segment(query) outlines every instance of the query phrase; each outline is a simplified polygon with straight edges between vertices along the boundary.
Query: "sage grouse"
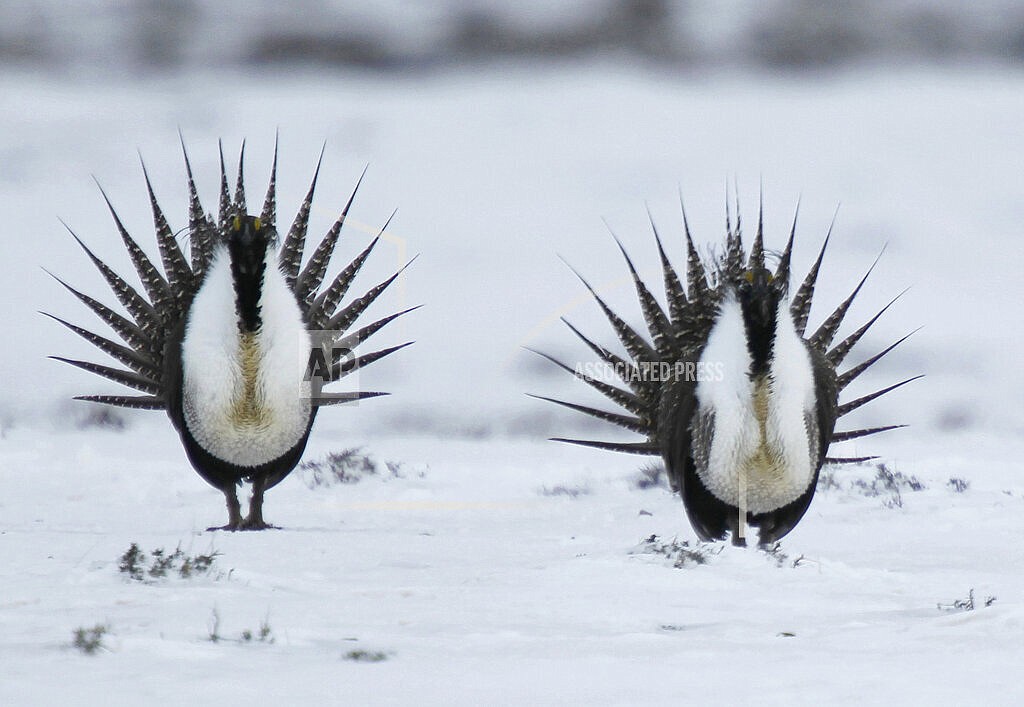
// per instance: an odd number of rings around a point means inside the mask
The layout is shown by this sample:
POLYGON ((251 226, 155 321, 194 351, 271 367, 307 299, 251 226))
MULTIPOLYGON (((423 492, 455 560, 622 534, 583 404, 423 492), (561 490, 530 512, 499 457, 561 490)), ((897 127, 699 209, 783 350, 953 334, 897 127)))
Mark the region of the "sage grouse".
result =
POLYGON ((78 399, 118 406, 166 411, 179 434, 192 466, 205 481, 225 493, 228 511, 227 530, 267 529, 262 510, 264 492, 282 481, 299 462, 319 407, 385 395, 369 391, 326 393, 320 386, 345 376, 409 344, 358 355, 348 353, 385 325, 411 309, 393 314, 353 331, 353 323, 398 276, 401 270, 343 306, 339 306, 380 237, 379 233, 354 260, 324 286, 329 263, 359 183, 335 223, 302 267, 311 204, 320 167, 319 161, 310 188, 282 242, 276 228, 277 145, 267 191, 259 216, 248 212, 243 176, 244 143, 233 197, 230 192, 221 150, 219 212, 215 221, 201 206, 186 151, 185 164, 189 196, 188 223, 189 258, 184 254, 158 203, 143 165, 163 272, 158 269, 127 231, 104 192, 104 197, 143 288, 140 292, 73 235, 114 292, 130 319, 59 280, 117 334, 123 344, 56 317, 52 317, 128 368, 52 357, 140 391, 142 395, 85 395, 78 399), (249 513, 243 519, 235 488, 244 480, 252 483, 249 513))
POLYGON ((685 289, 667 257, 659 235, 654 231, 663 273, 667 311, 657 302, 619 242, 637 294, 650 338, 641 335, 610 309, 600 295, 580 276, 628 354, 628 360, 591 340, 563 319, 597 358, 600 370, 613 372, 612 377, 568 366, 544 354, 540 354, 586 382, 629 413, 621 414, 548 398, 542 398, 642 434, 646 440, 632 443, 563 439, 558 440, 602 449, 662 456, 673 490, 680 492, 689 519, 701 540, 723 539, 729 531, 734 544, 745 545, 745 525, 758 527, 760 544, 772 543, 794 529, 810 504, 821 467, 826 463, 860 462, 871 458, 830 458, 827 454, 830 444, 890 430, 900 425, 836 432, 836 420, 914 378, 841 404, 837 400, 843 389, 905 338, 842 373, 836 371, 852 348, 888 306, 834 346, 834 337, 867 275, 811 335, 804 334, 828 235, 806 279, 792 293, 790 265, 796 221, 773 273, 766 264, 761 215, 749 256, 743 249, 739 216, 733 229, 727 210, 725 250, 707 265, 697 253, 683 213, 688 258, 685 289))

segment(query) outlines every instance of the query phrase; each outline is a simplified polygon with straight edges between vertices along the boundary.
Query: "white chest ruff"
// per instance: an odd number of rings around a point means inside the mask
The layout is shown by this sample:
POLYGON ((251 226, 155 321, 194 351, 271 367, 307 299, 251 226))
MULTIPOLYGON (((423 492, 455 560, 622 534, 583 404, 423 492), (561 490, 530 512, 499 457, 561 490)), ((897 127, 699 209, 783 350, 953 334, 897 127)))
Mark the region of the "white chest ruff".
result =
POLYGON ((720 500, 756 514, 775 510, 798 499, 807 489, 813 479, 817 444, 814 429, 814 381, 809 354, 793 326, 786 302, 780 302, 771 365, 767 376, 752 381, 749 373, 751 363, 741 311, 736 300, 729 299, 724 302, 701 358, 705 365, 720 365, 721 379, 698 382, 696 424, 704 428, 694 435, 695 443, 705 443, 705 448, 695 455, 698 475, 707 488, 720 500))
POLYGON ((309 383, 303 381, 312 345, 297 303, 276 266, 273 250, 268 249, 267 264, 259 305, 262 325, 258 333, 242 335, 239 331, 229 259, 224 250, 215 255, 206 278, 191 307, 182 344, 184 422, 200 446, 221 460, 245 467, 254 467, 275 460, 293 448, 306 432, 311 411, 309 383))

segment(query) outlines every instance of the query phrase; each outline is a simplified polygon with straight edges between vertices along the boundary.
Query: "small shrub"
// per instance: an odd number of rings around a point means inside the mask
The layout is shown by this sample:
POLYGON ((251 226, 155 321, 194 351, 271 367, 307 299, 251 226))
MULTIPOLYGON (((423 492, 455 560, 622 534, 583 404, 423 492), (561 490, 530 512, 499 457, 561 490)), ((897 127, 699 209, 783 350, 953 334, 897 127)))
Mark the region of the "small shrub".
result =
POLYGON ((816 492, 825 492, 835 490, 840 490, 842 487, 836 477, 836 474, 838 470, 838 466, 826 466, 820 470, 816 487, 816 492))
POLYGON ((182 580, 210 572, 215 559, 219 553, 202 554, 187 556, 178 546, 173 553, 168 553, 162 548, 154 549, 148 556, 136 543, 132 543, 129 548, 119 559, 118 567, 120 572, 128 575, 130 579, 142 582, 149 578, 160 579, 176 573, 182 580))
POLYGON ((653 488, 668 488, 667 472, 663 464, 658 462, 652 462, 642 466, 631 480, 631 487, 640 490, 645 490, 653 488))
POLYGON ((142 566, 145 561, 145 555, 136 543, 131 543, 129 549, 123 554, 119 560, 119 571, 123 573, 128 574, 130 578, 140 581, 143 579, 144 568, 142 566))
POLYGON ((711 543, 700 542, 691 546, 688 541, 679 542, 676 538, 668 542, 663 542, 657 535, 653 534, 641 542, 634 554, 651 554, 663 556, 671 560, 674 568, 681 568, 691 565, 702 565, 707 563, 712 555, 718 554, 721 550, 711 543))
POLYGON ((260 624, 259 629, 255 632, 250 629, 245 629, 234 639, 223 636, 220 632, 220 616, 218 611, 215 607, 211 613, 211 618, 208 627, 207 639, 214 643, 228 641, 238 643, 259 643, 272 644, 276 641, 269 623, 269 619, 264 619, 260 624))
POLYGON ((119 431, 123 431, 127 426, 126 418, 124 414, 107 406, 91 406, 88 410, 80 415, 76 423, 76 427, 83 430, 99 428, 119 431))
MULTIPOLYGON (((948 612, 973 611, 980 606, 975 602, 974 589, 970 588, 968 596, 964 599, 959 599, 947 604, 937 603, 938 610, 948 612)), ((992 596, 988 596, 981 602, 980 607, 989 607, 996 601, 996 597, 992 596)))
POLYGON ((184 556, 178 569, 179 576, 186 579, 191 577, 196 574, 205 574, 210 572, 214 559, 219 553, 214 552, 210 554, 198 555, 192 557, 184 556))
POLYGON ((387 653, 380 651, 371 651, 360 649, 356 649, 348 652, 343 656, 344 659, 356 662, 362 662, 373 663, 385 661, 389 657, 387 653))
POLYGON ((241 634, 241 642, 249 642, 274 643, 274 639, 268 619, 266 619, 260 623, 259 629, 255 634, 249 629, 244 630, 241 634))
POLYGON ((789 565, 790 567, 795 568, 808 561, 803 554, 790 561, 790 555, 782 550, 781 543, 777 541, 770 546, 759 546, 758 550, 762 552, 773 561, 774 561, 779 568, 789 565))
POLYGON ((970 482, 962 478, 955 477, 951 477, 947 482, 946 486, 955 493, 962 493, 966 491, 970 488, 970 482))
POLYGON ((85 654, 90 655, 94 654, 103 648, 107 648, 103 644, 103 637, 110 631, 106 625, 98 624, 91 628, 80 627, 74 630, 73 637, 72 646, 85 654))
POLYGON ((215 607, 211 614, 211 618, 208 631, 208 640, 214 643, 220 642, 223 639, 219 632, 220 624, 220 618, 219 613, 215 607))
MULTIPOLYGON (((103 405, 75 405, 69 400, 57 404, 53 411, 53 422, 63 428, 70 426, 78 430, 84 430, 103 429, 117 432, 125 430, 129 426, 130 416, 124 410, 103 405)), ((2 426, 7 427, 13 422, 5 419, 2 426)))
POLYGON ((168 569, 172 568, 176 556, 180 554, 180 549, 166 556, 162 547, 152 551, 153 563, 148 572, 150 576, 159 578, 166 576, 168 569))
MULTIPOLYGON (((903 504, 903 493, 922 491, 927 487, 917 477, 893 470, 884 463, 874 464, 875 476, 868 480, 862 479, 853 479, 849 484, 849 489, 868 497, 885 497, 884 506, 891 508, 901 508, 903 504)), ((843 470, 833 465, 822 469, 819 475, 816 491, 840 490, 844 487, 840 479, 843 470)))
POLYGON ((925 489, 925 485, 913 476, 907 476, 898 471, 891 470, 885 463, 878 463, 876 467, 876 476, 869 482, 859 479, 853 482, 854 487, 860 489, 864 495, 872 497, 886 495, 890 496, 885 503, 886 507, 892 507, 903 508, 902 491, 918 492, 925 489))
POLYGON ((585 486, 575 486, 557 485, 552 487, 543 486, 538 492, 540 495, 549 497, 558 496, 567 496, 571 498, 576 498, 582 495, 589 495, 591 492, 589 488, 585 486))
MULTIPOLYGON (((855 479, 851 482, 848 489, 868 498, 886 497, 885 504, 886 508, 903 508, 903 492, 924 491, 927 487, 915 476, 891 469, 887 464, 874 464, 874 475, 871 480, 855 479)), ((818 475, 817 491, 840 490, 844 488, 840 478, 844 470, 836 466, 825 466, 818 475)))
POLYGON ((356 483, 367 477, 392 478, 405 478, 401 463, 386 461, 382 463, 362 451, 362 447, 352 447, 339 452, 328 453, 323 459, 304 462, 299 467, 303 474, 304 481, 309 488, 328 487, 341 483, 345 484, 356 483))

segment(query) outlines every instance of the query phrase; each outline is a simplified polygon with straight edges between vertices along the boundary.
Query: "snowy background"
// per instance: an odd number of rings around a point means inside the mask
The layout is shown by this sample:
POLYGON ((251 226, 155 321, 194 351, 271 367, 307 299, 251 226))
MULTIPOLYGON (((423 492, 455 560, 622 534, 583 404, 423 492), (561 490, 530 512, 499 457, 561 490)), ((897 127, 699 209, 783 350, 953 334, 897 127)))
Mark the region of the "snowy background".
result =
POLYGON ((4 214, 0 322, 7 335, 0 370, 0 699, 2 704, 132 704, 148 699, 221 705, 259 696, 354 704, 850 702, 1019 703, 1024 621, 1024 469, 1024 375, 1019 364, 1024 160, 1024 14, 1016 3, 857 2, 839 16, 817 3, 562 3, 393 2, 355 9, 341 3, 308 3, 300 20, 265 3, 118 3, 93 0, 74 4, 16 1, 0 6, 0 213, 4 214), (371 313, 426 304, 375 337, 382 346, 415 339, 415 346, 362 372, 360 383, 393 396, 320 414, 305 459, 360 446, 379 470, 354 483, 310 487, 310 472, 297 472, 268 496, 267 517, 285 530, 240 536, 202 532, 223 517, 222 498, 192 472, 163 414, 97 416, 69 396, 116 389, 45 356, 99 357, 37 310, 99 326, 40 266, 110 303, 104 284, 58 219, 124 272, 129 267, 94 181, 100 181, 136 238, 156 254, 137 152, 144 158, 173 227, 186 223, 180 128, 209 209, 215 204, 217 138, 231 159, 246 138, 249 194, 261 194, 280 131, 279 214, 290 220, 327 141, 311 233, 325 233, 365 164, 370 164, 339 256, 354 256, 397 206, 389 234, 360 279, 368 288, 417 252, 422 256, 371 313), (651 279, 658 275, 646 204, 680 267, 684 261, 677 194, 682 190, 695 239, 708 248, 722 239, 726 182, 738 184, 745 222, 752 225, 762 182, 768 245, 781 249, 799 198, 796 269, 804 273, 841 201, 812 325, 850 290, 884 245, 885 253, 853 310, 847 331, 910 286, 850 357, 853 364, 916 327, 924 327, 849 390, 851 397, 922 372, 928 376, 858 412, 853 424, 909 423, 911 428, 846 446, 843 453, 875 453, 906 483, 880 489, 875 467, 837 471, 777 556, 712 545, 699 565, 649 552, 672 542, 696 544, 679 502, 664 487, 638 488, 639 459, 555 445, 546 436, 610 431, 523 395, 530 392, 597 403, 591 391, 521 347, 537 347, 571 362, 587 358, 559 315, 610 345, 614 336, 558 255, 563 255, 635 323, 639 310, 604 217, 651 279), (129 545, 216 556, 210 574, 133 581, 117 565, 129 545), (72 646, 74 630, 106 627, 95 655, 72 646), (974 589, 976 610, 946 608, 974 589))

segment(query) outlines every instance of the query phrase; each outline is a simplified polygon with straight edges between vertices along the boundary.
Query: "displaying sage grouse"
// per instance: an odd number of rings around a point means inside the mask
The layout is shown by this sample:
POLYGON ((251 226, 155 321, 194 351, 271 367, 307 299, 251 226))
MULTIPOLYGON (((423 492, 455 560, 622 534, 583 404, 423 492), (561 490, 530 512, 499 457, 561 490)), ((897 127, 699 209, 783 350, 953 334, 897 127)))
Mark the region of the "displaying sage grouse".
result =
POLYGON ((115 332, 122 344, 53 316, 128 369, 66 358, 57 359, 140 391, 142 395, 86 395, 76 399, 132 408, 165 410, 181 437, 188 459, 202 478, 225 494, 228 510, 227 530, 267 529, 262 512, 264 492, 282 481, 299 462, 319 407, 384 395, 380 392, 325 393, 321 388, 409 344, 358 355, 348 353, 385 325, 410 309, 390 315, 353 331, 353 323, 398 276, 398 272, 341 307, 354 278, 380 238, 380 233, 356 258, 324 286, 328 266, 359 183, 335 223, 302 268, 310 210, 320 163, 300 209, 282 242, 277 235, 275 197, 277 149, 265 198, 259 216, 248 213, 243 176, 244 143, 233 198, 221 154, 219 212, 216 220, 202 209, 186 152, 185 163, 189 192, 188 257, 183 253, 161 209, 143 166, 163 269, 162 274, 123 226, 109 199, 103 194, 142 285, 141 293, 74 236, 110 286, 129 318, 60 281, 115 332), (248 514, 243 519, 235 489, 243 480, 253 484, 248 514))
POLYGON ((647 339, 618 316, 581 276, 629 356, 623 359, 565 322, 614 376, 608 380, 542 355, 585 381, 628 412, 624 414, 543 398, 642 434, 646 440, 632 443, 558 439, 567 442, 616 451, 663 456, 673 490, 679 492, 692 525, 702 540, 723 539, 729 530, 734 544, 745 545, 745 524, 758 527, 760 544, 771 543, 792 531, 807 510, 823 463, 862 462, 873 457, 829 459, 829 444, 890 430, 901 425, 835 432, 836 420, 913 378, 842 404, 837 400, 844 388, 905 338, 843 373, 836 372, 852 348, 889 305, 835 346, 834 336, 868 275, 810 336, 804 334, 828 235, 807 277, 792 293, 790 265, 796 221, 773 273, 766 265, 761 216, 749 257, 743 248, 739 218, 734 229, 727 214, 725 252, 706 265, 696 251, 683 214, 688 257, 685 289, 667 257, 658 233, 654 233, 661 261, 668 308, 666 312, 641 279, 625 250, 619 245, 632 277, 649 334, 647 339))

